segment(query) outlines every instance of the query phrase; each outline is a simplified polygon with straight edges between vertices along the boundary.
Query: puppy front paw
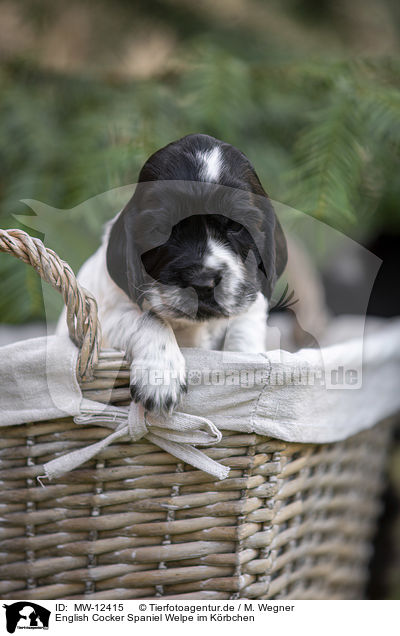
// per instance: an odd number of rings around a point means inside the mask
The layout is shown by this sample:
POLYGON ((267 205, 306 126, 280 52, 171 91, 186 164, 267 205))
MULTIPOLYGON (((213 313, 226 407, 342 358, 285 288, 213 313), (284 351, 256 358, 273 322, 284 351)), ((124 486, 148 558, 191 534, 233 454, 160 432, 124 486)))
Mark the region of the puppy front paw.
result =
POLYGON ((170 414, 177 407, 187 390, 187 386, 185 366, 185 361, 178 348, 173 359, 164 360, 147 358, 139 360, 134 360, 131 365, 130 391, 133 401, 137 403, 140 402, 146 410, 151 411, 157 414, 170 414))

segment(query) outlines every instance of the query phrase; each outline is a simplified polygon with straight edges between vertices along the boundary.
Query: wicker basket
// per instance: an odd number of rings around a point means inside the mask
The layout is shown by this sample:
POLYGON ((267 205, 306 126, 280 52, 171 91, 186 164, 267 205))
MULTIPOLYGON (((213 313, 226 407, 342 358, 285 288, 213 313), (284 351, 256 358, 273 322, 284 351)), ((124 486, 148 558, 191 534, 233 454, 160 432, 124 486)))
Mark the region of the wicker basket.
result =
MULTIPOLYGON (((242 598, 273 599, 339 599, 362 598, 371 548, 371 539, 379 511, 383 469, 391 425, 385 422, 344 442, 320 445, 287 443, 253 434, 226 433, 217 446, 204 452, 232 469, 227 479, 220 481, 181 462, 150 443, 119 441, 103 451, 96 459, 41 488, 36 478, 43 474, 43 464, 56 456, 105 437, 105 429, 98 427, 77 427, 70 418, 3 428, 0 443, 1 470, 0 593, 3 599, 119 599, 160 598, 231 599, 242 598)), ((0 250, 12 253, 35 267, 41 276, 62 292, 67 306, 70 335, 81 348, 78 371, 85 397, 119 402, 128 398, 129 368, 123 365, 114 386, 115 368, 123 361, 119 352, 97 352, 98 335, 95 302, 76 282, 71 270, 40 242, 17 230, 0 231, 0 250)))

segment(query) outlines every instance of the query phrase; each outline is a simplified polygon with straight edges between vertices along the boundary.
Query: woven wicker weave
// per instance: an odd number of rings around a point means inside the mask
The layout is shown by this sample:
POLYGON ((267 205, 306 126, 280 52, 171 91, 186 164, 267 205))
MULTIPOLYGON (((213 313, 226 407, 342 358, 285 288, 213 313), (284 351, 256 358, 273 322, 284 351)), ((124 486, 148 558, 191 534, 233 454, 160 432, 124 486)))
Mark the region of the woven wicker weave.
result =
MULTIPOLYGON (((338 599, 361 598, 366 580, 371 538, 378 514, 384 462, 390 431, 388 422, 343 442, 325 445, 293 444, 251 434, 224 433, 220 444, 203 452, 232 468, 228 479, 220 481, 177 460, 150 443, 120 441, 110 446, 92 461, 42 488, 36 478, 43 474, 43 464, 58 455, 106 436, 104 428, 89 427, 79 428, 69 419, 2 428, 0 447, 0 497, 3 521, 0 530, 0 595, 5 599, 89 599, 178 598, 215 599, 255 598, 276 599, 338 599)), ((70 331, 78 344, 86 343, 80 363, 83 393, 98 400, 122 401, 128 397, 129 369, 123 364, 114 390, 111 385, 112 370, 119 366, 123 357, 118 352, 102 352, 90 375, 96 358, 96 318, 89 317, 94 305, 92 298, 80 290, 69 269, 65 286, 64 263, 51 283, 62 291, 69 305, 70 331)), ((0 232, 0 249, 19 254, 39 248, 19 231, 0 232)))

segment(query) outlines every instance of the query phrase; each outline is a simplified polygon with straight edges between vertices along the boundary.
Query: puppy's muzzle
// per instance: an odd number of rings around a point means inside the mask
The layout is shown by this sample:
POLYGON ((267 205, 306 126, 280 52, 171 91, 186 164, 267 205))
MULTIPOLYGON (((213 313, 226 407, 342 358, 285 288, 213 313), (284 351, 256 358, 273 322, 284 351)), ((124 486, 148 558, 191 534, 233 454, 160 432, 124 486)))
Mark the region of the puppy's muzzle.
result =
POLYGON ((184 282, 185 286, 193 287, 196 292, 200 295, 206 295, 213 291, 217 285, 221 282, 223 273, 222 270, 207 268, 203 268, 194 272, 189 272, 185 277, 184 282))

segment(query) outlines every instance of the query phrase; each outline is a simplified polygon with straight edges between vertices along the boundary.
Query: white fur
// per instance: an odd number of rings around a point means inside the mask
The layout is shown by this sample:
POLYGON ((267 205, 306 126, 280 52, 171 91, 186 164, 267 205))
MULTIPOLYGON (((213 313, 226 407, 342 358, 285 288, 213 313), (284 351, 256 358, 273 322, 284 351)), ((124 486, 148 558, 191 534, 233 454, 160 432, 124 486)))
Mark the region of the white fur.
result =
POLYGON ((260 353, 265 351, 267 335, 267 322, 268 302, 261 292, 259 292, 255 301, 245 313, 233 318, 229 319, 229 322, 224 342, 224 350, 233 351, 240 351, 252 353, 260 353))
POLYGON ((200 164, 200 169, 199 176, 201 180, 212 182, 217 182, 219 178, 221 172, 222 164, 222 160, 220 148, 216 146, 210 150, 202 152, 197 152, 197 158, 200 164))
POLYGON ((212 237, 208 237, 206 251, 204 261, 204 266, 217 271, 223 269, 229 271, 229 276, 224 277, 223 282, 215 290, 215 297, 218 301, 219 294, 223 295, 224 299, 224 305, 231 309, 228 302, 229 296, 232 296, 237 290, 244 278, 244 269, 242 264, 238 255, 234 254, 226 245, 212 237))

